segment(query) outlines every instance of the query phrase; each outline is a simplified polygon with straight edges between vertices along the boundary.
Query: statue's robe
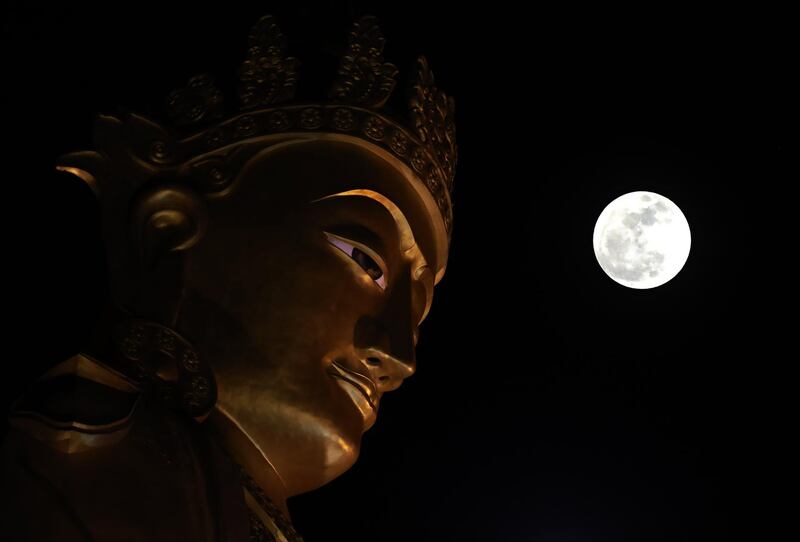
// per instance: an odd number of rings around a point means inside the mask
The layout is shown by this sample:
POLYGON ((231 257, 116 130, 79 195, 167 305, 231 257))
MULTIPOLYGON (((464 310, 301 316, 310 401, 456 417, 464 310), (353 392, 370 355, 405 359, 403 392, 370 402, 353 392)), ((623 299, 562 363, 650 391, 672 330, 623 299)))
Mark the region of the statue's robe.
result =
POLYGON ((0 480, 4 502, 0 510, 0 539, 12 541, 107 542, 149 541, 236 542, 262 541, 291 542, 300 540, 289 523, 261 491, 215 443, 199 423, 171 409, 118 374, 86 356, 78 355, 56 367, 16 402, 9 416, 9 430, 0 450, 0 480))

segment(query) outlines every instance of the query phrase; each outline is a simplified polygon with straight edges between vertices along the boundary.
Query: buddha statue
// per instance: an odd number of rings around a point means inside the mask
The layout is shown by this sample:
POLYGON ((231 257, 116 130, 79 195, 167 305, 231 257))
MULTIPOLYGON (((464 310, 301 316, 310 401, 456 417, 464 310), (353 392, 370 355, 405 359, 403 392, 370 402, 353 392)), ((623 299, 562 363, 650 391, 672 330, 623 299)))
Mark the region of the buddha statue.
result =
POLYGON ((4 530, 16 541, 296 541, 285 500, 324 485, 355 464, 363 433, 375 423, 381 397, 414 373, 417 330, 431 308, 434 289, 445 273, 452 222, 451 193, 456 156, 452 100, 436 88, 425 58, 419 58, 410 98, 410 122, 388 117, 383 108, 395 88, 396 68, 383 60, 383 38, 374 18, 364 16, 353 27, 327 102, 293 102, 299 69, 274 18, 266 16, 251 29, 248 53, 239 71, 239 110, 226 113, 222 94, 208 75, 197 76, 167 99, 168 124, 133 113, 96 119, 93 150, 61 156, 56 175, 79 177, 93 189, 99 203, 111 298, 88 344, 80 353, 51 367, 13 405, 2 450, 2 494, 13 497, 2 508, 4 530))

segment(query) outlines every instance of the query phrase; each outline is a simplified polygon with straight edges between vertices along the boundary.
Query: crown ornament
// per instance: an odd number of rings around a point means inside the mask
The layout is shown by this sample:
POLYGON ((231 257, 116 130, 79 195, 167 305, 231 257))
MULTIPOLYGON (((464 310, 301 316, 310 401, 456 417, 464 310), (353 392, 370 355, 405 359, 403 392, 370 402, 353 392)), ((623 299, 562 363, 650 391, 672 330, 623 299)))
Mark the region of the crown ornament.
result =
POLYGON ((364 16, 353 25, 329 94, 329 103, 294 103, 300 62, 287 54, 287 42, 274 17, 268 15, 260 19, 249 32, 247 54, 238 71, 238 112, 225 118, 225 99, 209 74, 192 77, 185 88, 172 92, 167 99, 166 112, 177 132, 188 135, 153 140, 147 160, 163 165, 175 164, 204 154, 205 159, 192 165, 193 173, 206 177, 203 191, 210 194, 223 193, 233 180, 234 168, 230 167, 235 151, 235 143, 264 135, 297 132, 330 132, 358 137, 381 147, 406 164, 425 185, 433 196, 442 215, 448 236, 452 228, 452 210, 451 197, 457 154, 454 118, 454 100, 436 87, 433 75, 424 56, 417 58, 415 76, 408 100, 408 120, 402 121, 391 117, 383 108, 396 88, 398 69, 383 58, 385 40, 374 16, 364 16))

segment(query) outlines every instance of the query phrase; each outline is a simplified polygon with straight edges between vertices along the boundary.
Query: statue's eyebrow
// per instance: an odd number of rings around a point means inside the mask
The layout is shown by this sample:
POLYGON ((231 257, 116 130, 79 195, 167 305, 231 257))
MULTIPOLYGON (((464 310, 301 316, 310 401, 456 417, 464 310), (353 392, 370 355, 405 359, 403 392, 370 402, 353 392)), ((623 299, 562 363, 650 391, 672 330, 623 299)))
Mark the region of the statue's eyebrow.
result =
POLYGON ((396 204, 383 195, 372 190, 364 189, 356 189, 337 193, 322 197, 312 201, 312 203, 339 197, 365 197, 379 203, 387 212, 396 226, 401 251, 408 251, 417 245, 411 227, 405 216, 396 204))

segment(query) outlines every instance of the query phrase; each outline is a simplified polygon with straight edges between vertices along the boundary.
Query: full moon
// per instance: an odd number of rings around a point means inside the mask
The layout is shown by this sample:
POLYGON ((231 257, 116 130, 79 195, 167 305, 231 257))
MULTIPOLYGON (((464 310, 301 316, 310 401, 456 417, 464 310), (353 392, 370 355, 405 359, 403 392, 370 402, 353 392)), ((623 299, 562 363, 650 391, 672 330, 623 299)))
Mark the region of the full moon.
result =
POLYGON ((689 225, 682 211, 669 199, 653 192, 637 191, 622 195, 607 205, 600 215, 594 228, 593 239, 594 252, 600 266, 611 279, 624 286, 637 289, 653 288, 664 284, 677 275, 683 267, 689 255, 691 240, 689 225))

